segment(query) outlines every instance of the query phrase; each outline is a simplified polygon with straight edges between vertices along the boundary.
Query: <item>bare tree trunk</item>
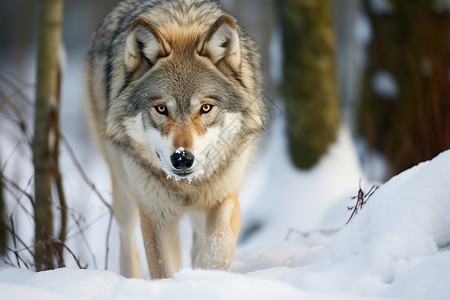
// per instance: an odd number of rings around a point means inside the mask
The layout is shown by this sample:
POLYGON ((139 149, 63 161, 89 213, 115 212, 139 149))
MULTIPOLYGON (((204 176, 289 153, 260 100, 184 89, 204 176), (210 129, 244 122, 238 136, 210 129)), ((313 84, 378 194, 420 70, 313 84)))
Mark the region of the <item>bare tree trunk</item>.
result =
POLYGON ((284 75, 283 92, 286 103, 288 126, 289 145, 292 159, 296 166, 300 168, 311 168, 327 150, 330 144, 336 140, 341 118, 335 58, 335 40, 331 16, 330 1, 304 0, 282 0, 281 5, 281 21, 283 34, 284 68, 284 75))
POLYGON ((35 262, 37 271, 54 268, 57 249, 50 241, 54 236, 52 205, 52 181, 58 173, 57 160, 57 154, 59 133, 58 126, 60 71, 58 51, 60 46, 63 12, 63 0, 42 0, 41 5, 38 44, 38 57, 36 103, 35 126, 33 145, 33 159, 35 170, 35 220, 36 224, 35 235, 35 262))

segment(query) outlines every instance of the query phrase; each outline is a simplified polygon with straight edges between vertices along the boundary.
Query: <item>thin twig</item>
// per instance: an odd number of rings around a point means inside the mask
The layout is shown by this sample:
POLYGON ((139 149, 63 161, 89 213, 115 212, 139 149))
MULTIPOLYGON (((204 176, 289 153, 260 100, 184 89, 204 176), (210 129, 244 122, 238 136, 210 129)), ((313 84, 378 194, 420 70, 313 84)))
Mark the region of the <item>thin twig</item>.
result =
MULTIPOLYGON (((96 223, 106 215, 108 214, 109 216, 111 213, 111 211, 109 211, 104 214, 98 217, 91 221, 82 228, 80 225, 79 229, 80 228, 79 232, 76 232, 66 237, 67 239, 71 239, 81 234, 89 228, 96 223)), ((69 229, 69 232, 73 230, 71 229, 69 229)))
POLYGON ((347 210, 352 210, 352 213, 349 218, 345 225, 347 225, 350 221, 367 202, 369 199, 375 192, 379 187, 380 186, 374 185, 372 186, 368 193, 364 193, 364 192, 361 187, 361 178, 359 181, 359 188, 357 196, 355 196, 351 197, 352 200, 357 199, 355 206, 347 207, 347 210))
POLYGON ((109 250, 109 243, 110 235, 112 224, 112 220, 113 216, 112 212, 110 215, 108 227, 107 233, 106 244, 105 264, 105 270, 109 269, 108 268, 108 264, 109 250))
MULTIPOLYGON (((96 258, 86 238, 84 234, 84 230, 81 226, 80 221, 81 218, 76 218, 74 214, 72 213, 71 215, 72 217, 75 221, 76 225, 79 229, 79 232, 78 232, 87 248, 92 258, 94 265, 95 269, 98 269, 96 258)), ((72 237, 65 237, 68 239, 72 237)))
POLYGON ((2 167, 0 171, 0 173, 4 173, 5 170, 9 162, 12 158, 12 157, 19 147, 20 145, 21 147, 22 142, 20 139, 15 145, 11 151, 8 155, 5 160, 5 162, 2 167))
POLYGON ((16 96, 24 92, 22 91, 28 88, 34 88, 34 85, 26 83, 20 86, 15 88, 14 91, 5 97, 3 99, 1 103, 0 101, 0 111, 2 111, 5 106, 16 96))
MULTIPOLYGON (((13 190, 9 187, 9 185, 12 187, 22 195, 24 195, 29 201, 33 208, 34 210, 35 208, 35 204, 33 200, 33 197, 22 188, 18 186, 15 182, 7 177, 3 174, 2 179, 4 183, 7 183, 3 185, 13 196, 14 194, 13 190)), ((20 200, 20 197, 16 199, 19 205, 31 216, 33 216, 23 205, 20 200)), ((31 181, 33 177, 32 176, 27 184, 26 189, 31 183, 31 181)))
POLYGON ((69 154, 72 159, 73 162, 77 168, 86 184, 90 187, 108 209, 111 209, 111 205, 108 203, 97 189, 95 185, 88 177, 84 171, 75 154, 73 149, 70 145, 66 138, 62 135, 61 134, 60 138, 62 142, 65 146, 67 149, 69 154))
MULTIPOLYGON (((87 265, 83 267, 81 264, 79 259, 69 247, 62 241, 57 239, 52 238, 48 238, 50 239, 41 244, 44 244, 46 243, 54 245, 57 249, 65 248, 63 249, 65 249, 69 252, 79 268, 82 269, 86 269, 87 267, 87 265)), ((62 262, 64 265, 64 260, 62 256, 62 252, 60 252, 62 262)))
POLYGON ((24 248, 15 251, 20 252, 26 249, 30 254, 30 255, 34 256, 34 254, 29 248, 25 242, 16 234, 13 220, 12 215, 9 218, 10 224, 11 222, 11 227, 7 226, 3 221, 0 221, 1 225, 7 230, 10 232, 13 238, 13 243, 15 248, 17 249, 17 241, 18 241, 22 244, 24 248))
MULTIPOLYGON (((10 221, 11 226, 10 230, 11 234, 12 234, 14 247, 17 249, 17 236, 15 230, 14 222, 12 217, 11 215, 9 219, 10 221)), ((14 253, 16 258, 17 264, 20 268, 20 260, 18 259, 21 259, 17 252, 15 250, 14 253)))
MULTIPOLYGON (((9 251, 15 255, 17 261, 17 265, 15 265, 11 262, 12 263, 7 263, 10 265, 16 267, 16 266, 20 268, 21 267, 20 262, 22 262, 24 264, 25 268, 29 269, 29 267, 25 260, 20 256, 16 250, 12 249, 6 245, 0 245, 2 247, 8 251, 9 251)), ((8 262, 3 261, 6 263, 8 262)))

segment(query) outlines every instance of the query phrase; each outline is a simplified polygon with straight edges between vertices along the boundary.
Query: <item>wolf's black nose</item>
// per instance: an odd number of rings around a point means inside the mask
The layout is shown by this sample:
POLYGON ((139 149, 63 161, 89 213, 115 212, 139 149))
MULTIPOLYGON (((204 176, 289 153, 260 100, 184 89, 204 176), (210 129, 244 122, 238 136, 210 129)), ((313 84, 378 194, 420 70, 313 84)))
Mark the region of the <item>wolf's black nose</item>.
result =
POLYGON ((193 166, 194 161, 194 157, 193 154, 187 151, 178 149, 178 150, 173 153, 171 157, 171 162, 174 168, 178 170, 185 171, 189 169, 193 166))

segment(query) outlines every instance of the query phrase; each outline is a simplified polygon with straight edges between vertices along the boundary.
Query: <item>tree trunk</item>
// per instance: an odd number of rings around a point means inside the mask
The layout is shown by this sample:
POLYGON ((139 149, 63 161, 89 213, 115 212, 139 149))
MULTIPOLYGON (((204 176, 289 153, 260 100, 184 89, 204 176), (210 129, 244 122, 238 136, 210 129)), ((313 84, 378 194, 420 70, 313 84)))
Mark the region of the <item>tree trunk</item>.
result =
POLYGON ((58 170, 55 150, 59 136, 58 127, 59 96, 60 80, 60 71, 58 51, 60 46, 63 12, 63 0, 41 0, 39 37, 38 37, 37 80, 35 126, 33 145, 33 159, 35 170, 35 220, 36 224, 35 235, 35 263, 37 271, 54 268, 57 249, 50 241, 54 238, 52 203, 52 181, 58 170))
POLYGON ((450 34, 450 13, 448 9, 439 9, 438 1, 420 0, 415 1, 399 0, 390 0, 391 10, 379 13, 370 6, 371 2, 366 0, 364 4, 373 29, 373 38, 369 46, 368 61, 358 117, 358 128, 360 133, 367 138, 369 147, 381 151, 392 165, 392 174, 396 174, 420 162, 431 158, 450 147, 450 85, 448 81, 450 62, 449 38, 450 34))
POLYGON ((286 104, 288 127, 289 146, 293 162, 299 168, 309 168, 316 164, 321 156, 326 152, 330 144, 336 140, 341 118, 335 59, 336 55, 334 34, 332 24, 330 1, 304 0, 282 0, 281 5, 281 20, 283 36, 284 66, 284 81, 282 89, 286 104))

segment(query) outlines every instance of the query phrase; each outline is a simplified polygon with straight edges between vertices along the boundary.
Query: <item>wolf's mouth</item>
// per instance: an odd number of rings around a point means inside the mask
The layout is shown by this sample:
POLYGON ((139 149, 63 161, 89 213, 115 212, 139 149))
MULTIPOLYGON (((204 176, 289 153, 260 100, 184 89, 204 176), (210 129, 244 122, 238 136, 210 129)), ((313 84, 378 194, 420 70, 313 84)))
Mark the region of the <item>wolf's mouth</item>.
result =
POLYGON ((178 171, 172 171, 173 174, 181 177, 187 177, 192 174, 193 174, 193 171, 182 172, 178 171))

